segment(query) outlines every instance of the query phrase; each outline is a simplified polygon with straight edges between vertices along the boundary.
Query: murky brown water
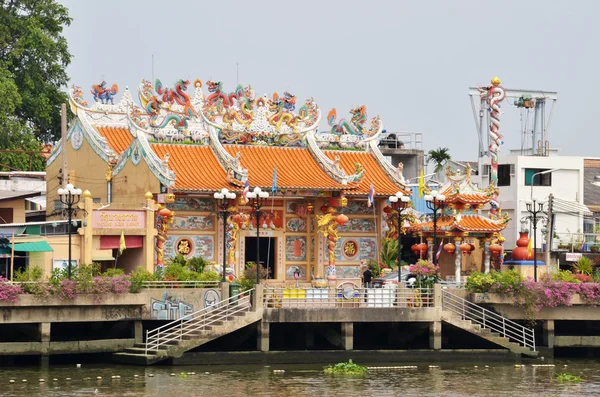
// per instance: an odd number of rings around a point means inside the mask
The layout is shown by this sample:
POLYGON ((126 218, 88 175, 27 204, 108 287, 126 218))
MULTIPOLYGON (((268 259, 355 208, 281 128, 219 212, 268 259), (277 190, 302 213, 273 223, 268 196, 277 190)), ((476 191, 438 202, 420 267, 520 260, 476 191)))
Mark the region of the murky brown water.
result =
POLYGON ((589 396, 600 395, 600 364, 595 361, 580 360, 576 361, 555 361, 555 367, 534 367, 527 365, 523 368, 515 368, 513 364, 489 363, 486 369, 485 364, 437 364, 441 368, 429 368, 429 364, 416 364, 418 369, 370 371, 365 378, 326 377, 320 370, 321 366, 310 367, 274 365, 270 367, 258 366, 231 367, 219 366, 153 367, 148 368, 138 367, 99 365, 84 365, 78 370, 75 365, 63 366, 51 366, 44 369, 36 367, 0 368, 0 396, 158 396, 162 397, 207 396, 254 396, 342 396, 346 397, 361 396, 511 396, 515 397, 538 396, 589 396), (585 377, 585 382, 578 384, 560 384, 553 380, 554 374, 563 371, 563 364, 568 364, 568 372, 585 377), (178 374, 184 371, 196 373, 187 377, 171 376, 171 372, 178 374), (286 369, 284 374, 273 373, 274 369, 286 369), (118 374, 121 379, 110 379, 118 374), (40 378, 46 379, 44 383, 39 382, 40 378))

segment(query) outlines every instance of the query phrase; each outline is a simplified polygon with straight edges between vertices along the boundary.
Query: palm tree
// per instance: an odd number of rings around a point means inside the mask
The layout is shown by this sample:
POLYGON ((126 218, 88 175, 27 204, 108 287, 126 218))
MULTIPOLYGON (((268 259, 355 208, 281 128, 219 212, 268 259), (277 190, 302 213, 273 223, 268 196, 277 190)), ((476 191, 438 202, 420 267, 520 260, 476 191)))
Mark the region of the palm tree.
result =
POLYGON ((449 149, 445 147, 440 147, 435 150, 430 150, 428 153, 427 164, 431 161, 435 161, 435 167, 434 172, 437 173, 442 169, 444 162, 451 159, 451 157, 449 153, 449 149))

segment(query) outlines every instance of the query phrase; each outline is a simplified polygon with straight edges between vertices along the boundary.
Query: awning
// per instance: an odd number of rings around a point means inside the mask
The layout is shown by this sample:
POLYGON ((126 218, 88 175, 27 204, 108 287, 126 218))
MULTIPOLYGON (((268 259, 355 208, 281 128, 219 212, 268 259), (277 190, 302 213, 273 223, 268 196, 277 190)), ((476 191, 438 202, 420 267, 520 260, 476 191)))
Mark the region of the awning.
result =
POLYGON ((25 226, 13 226, 11 227, 0 227, 0 236, 12 236, 13 234, 16 236, 23 234, 26 228, 25 226))
MULTIPOLYGON (((118 249, 120 246, 120 238, 119 234, 114 236, 100 236, 100 250, 111 249, 118 249)), ((142 236, 125 236, 125 241, 126 249, 133 248, 139 248, 143 247, 143 240, 142 236)))
POLYGON ((114 257, 110 256, 99 256, 97 257, 93 256, 92 259, 93 262, 108 261, 114 261, 115 259, 114 257))
POLYGON ((45 241, 39 241, 37 242, 27 242, 14 244, 14 250, 22 252, 52 252, 53 250, 51 246, 45 241))

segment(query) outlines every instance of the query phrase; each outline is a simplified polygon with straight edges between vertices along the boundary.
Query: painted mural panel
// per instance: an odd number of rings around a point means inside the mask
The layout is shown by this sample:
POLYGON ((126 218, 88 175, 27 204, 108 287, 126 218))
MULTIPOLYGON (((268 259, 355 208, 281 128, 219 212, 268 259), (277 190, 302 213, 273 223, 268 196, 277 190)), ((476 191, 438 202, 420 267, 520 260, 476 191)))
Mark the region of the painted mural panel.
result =
MULTIPOLYGON (((344 237, 339 239, 336 245, 336 262, 356 262, 363 260, 375 259, 377 256, 377 241, 375 237, 344 237), (352 252, 355 247, 358 247, 358 251, 356 254, 352 252)), ((324 260, 327 260, 327 252, 325 249, 324 256, 324 260)))
POLYGON ((349 201, 343 211, 346 214, 374 214, 374 207, 368 207, 367 202, 365 201, 349 201))
MULTIPOLYGON (((263 207, 260 220, 261 227, 266 224, 268 229, 282 229, 284 220, 283 215, 283 210, 276 210, 270 211, 263 207)), ((251 220, 253 227, 256 227, 256 222, 254 218, 251 220)))
POLYGON ((355 218, 350 218, 347 223, 342 226, 339 226, 338 230, 341 232, 355 232, 372 233, 376 233, 376 223, 375 219, 355 218))
POLYGON ((308 229, 307 228, 306 220, 302 218, 298 217, 294 217, 292 218, 288 218, 286 224, 286 231, 291 232, 304 232, 308 229))
POLYGON ((286 261, 306 261, 307 253, 307 238, 304 236, 286 236, 286 261))
POLYGON ((173 223, 171 227, 172 230, 200 230, 209 231, 214 230, 214 215, 207 215, 205 216, 175 216, 173 223))
POLYGON ((289 280, 305 280, 306 278, 306 267, 304 266, 287 266, 286 269, 286 279, 289 280), (299 274, 297 279, 295 273, 299 274))
POLYGON ((336 266, 336 275, 338 279, 342 279, 359 278, 360 276, 360 266, 336 266))
POLYGON ((165 260, 170 259, 181 253, 188 258, 199 256, 207 260, 214 260, 214 236, 187 236, 170 235, 165 243, 165 249, 164 256, 165 260))
POLYGON ((211 212, 215 210, 214 199, 203 198, 177 197, 174 203, 168 204, 168 208, 173 210, 186 211, 200 211, 211 212))

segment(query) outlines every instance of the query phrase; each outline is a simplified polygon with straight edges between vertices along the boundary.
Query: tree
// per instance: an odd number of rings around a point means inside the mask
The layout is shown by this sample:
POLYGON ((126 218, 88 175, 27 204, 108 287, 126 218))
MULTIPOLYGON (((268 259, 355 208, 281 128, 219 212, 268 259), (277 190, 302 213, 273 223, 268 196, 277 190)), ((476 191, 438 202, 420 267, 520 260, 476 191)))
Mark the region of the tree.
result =
POLYGON ((16 116, 17 120, 9 120, 10 128, 20 129, 13 123, 18 122, 22 127, 27 126, 26 136, 31 130, 37 138, 43 141, 57 140, 60 136, 60 104, 65 102, 67 98, 61 88, 66 86, 68 79, 66 69, 71 59, 66 39, 62 36, 63 28, 71 23, 67 8, 59 4, 54 0, 0 0, 0 94, 4 100, 4 94, 9 94, 10 104, 0 103, 0 110, 4 117, 16 116))
POLYGON ((429 150, 428 155, 427 164, 431 161, 435 162, 435 167, 434 172, 437 173, 442 169, 443 165, 446 161, 451 159, 448 148, 439 147, 439 148, 435 150, 429 150))
POLYGON ((10 118, 0 116, 0 171, 21 171, 25 170, 36 171, 45 171, 45 160, 41 155, 41 146, 31 129, 25 126, 15 117, 10 118))

